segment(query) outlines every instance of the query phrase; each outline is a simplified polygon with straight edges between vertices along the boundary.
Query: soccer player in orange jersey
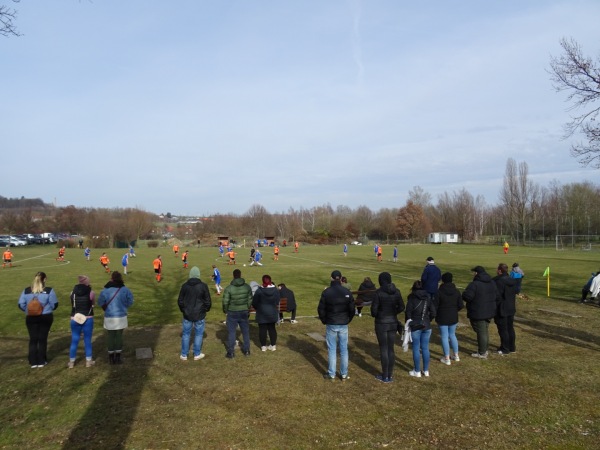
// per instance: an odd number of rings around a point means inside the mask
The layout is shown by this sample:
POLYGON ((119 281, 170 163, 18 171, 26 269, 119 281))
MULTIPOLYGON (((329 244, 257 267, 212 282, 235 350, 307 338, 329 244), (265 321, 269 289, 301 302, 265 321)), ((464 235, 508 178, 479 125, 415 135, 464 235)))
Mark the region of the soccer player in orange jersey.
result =
POLYGON ((110 261, 108 257, 104 251, 99 259, 99 260, 101 264, 104 268, 106 273, 108 273, 110 272, 109 265, 110 261))
POLYGON ((156 259, 153 262, 153 264, 155 275, 157 282, 161 282, 162 266, 162 262, 161 255, 158 255, 156 259))
POLYGON ((5 268, 6 264, 9 264, 9 267, 12 267, 12 261, 13 255, 8 246, 5 251, 3 253, 3 268, 5 268))

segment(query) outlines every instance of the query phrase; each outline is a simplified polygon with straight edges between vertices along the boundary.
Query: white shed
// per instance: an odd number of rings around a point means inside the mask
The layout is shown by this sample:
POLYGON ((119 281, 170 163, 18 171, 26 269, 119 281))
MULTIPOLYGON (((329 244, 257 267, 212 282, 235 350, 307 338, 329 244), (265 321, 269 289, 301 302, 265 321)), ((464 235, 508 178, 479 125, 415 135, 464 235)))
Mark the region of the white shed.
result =
POLYGON ((440 232, 434 232, 429 234, 428 238, 428 242, 436 244, 447 243, 458 243, 458 236, 456 233, 440 232))

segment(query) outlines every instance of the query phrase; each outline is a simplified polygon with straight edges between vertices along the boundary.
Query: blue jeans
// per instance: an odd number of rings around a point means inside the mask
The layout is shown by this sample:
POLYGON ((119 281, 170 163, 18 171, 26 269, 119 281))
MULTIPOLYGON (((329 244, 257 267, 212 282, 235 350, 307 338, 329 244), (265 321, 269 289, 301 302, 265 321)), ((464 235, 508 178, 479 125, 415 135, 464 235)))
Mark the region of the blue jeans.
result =
POLYGON ((85 353, 86 359, 92 359, 92 338, 94 323, 94 318, 89 316, 83 324, 79 324, 72 319, 70 322, 72 337, 69 355, 70 359, 75 360, 76 356, 81 334, 83 333, 85 353))
POLYGON ((250 347, 249 324, 248 310, 242 311, 227 311, 226 323, 228 331, 227 353, 234 355, 237 325, 239 325, 242 335, 243 342, 242 351, 245 352, 249 352, 250 347))
POLYGON ((194 356, 199 356, 201 353, 202 344, 205 325, 205 320, 199 320, 194 322, 184 319, 183 318, 182 333, 182 341, 181 356, 188 358, 187 357, 190 347, 190 335, 193 326, 195 335, 194 334, 193 352, 194 356))
POLYGON ((444 356, 450 356, 450 349, 449 342, 452 347, 453 354, 458 354, 458 341, 455 333, 457 324, 451 325, 438 325, 441 337, 441 340, 443 351, 444 356))
POLYGON ((329 377, 335 377, 336 371, 337 347, 339 341, 340 355, 340 375, 345 378, 348 374, 348 325, 326 325, 326 342, 328 350, 328 373, 329 377))
POLYGON ((420 372, 420 361, 422 355, 423 363, 423 371, 428 371, 430 359, 429 342, 433 330, 429 329, 427 330, 419 330, 411 332, 412 342, 412 348, 414 368, 414 372, 420 372))

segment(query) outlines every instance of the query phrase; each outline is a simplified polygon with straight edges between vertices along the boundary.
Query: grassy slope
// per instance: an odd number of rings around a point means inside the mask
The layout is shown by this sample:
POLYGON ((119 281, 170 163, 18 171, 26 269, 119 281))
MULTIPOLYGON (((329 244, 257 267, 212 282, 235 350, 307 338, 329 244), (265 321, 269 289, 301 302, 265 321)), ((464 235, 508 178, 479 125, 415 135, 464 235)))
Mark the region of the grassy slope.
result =
MULTIPOLYGON (((1 448, 483 448, 594 448, 600 436, 600 407, 597 403, 600 340, 598 308, 575 303, 588 273, 599 269, 597 254, 511 247, 508 259, 498 247, 452 246, 400 246, 400 262, 390 262, 391 247, 384 247, 384 263, 376 263, 371 246, 352 247, 346 259, 340 247, 302 247, 299 254, 284 248, 278 264, 270 260, 271 252, 265 251, 265 267, 241 267, 247 282, 269 272, 275 282, 284 282, 297 293, 300 323, 279 326, 278 351, 262 353, 258 347, 256 326, 252 326, 252 356, 225 360, 223 342, 226 335, 219 297, 213 296, 214 306, 208 317, 204 347, 207 358, 199 362, 179 362, 180 318, 175 296, 188 275, 169 249, 162 249, 165 277, 160 286, 154 282, 151 262, 158 250, 140 248, 131 263, 127 283, 137 300, 130 312, 130 326, 125 335, 126 363, 114 368, 105 363, 105 337, 98 317, 93 344, 98 365, 87 370, 81 362, 72 370, 66 370, 70 337, 66 300, 78 274, 87 273, 97 291, 108 278, 97 261, 101 251, 93 251, 93 262, 85 262, 81 251, 67 250, 67 263, 54 262, 56 249, 39 247, 15 251, 15 268, 0 271, 0 321, 2 382, 0 392, 0 421, 4 424, 0 439, 1 448), (519 303, 517 330, 518 353, 504 358, 495 356, 486 361, 473 360, 466 355, 475 348, 475 338, 463 312, 458 333, 463 361, 448 367, 438 362, 441 352, 437 331, 432 338, 431 379, 412 379, 405 374, 412 366, 410 354, 397 349, 396 382, 387 386, 376 382, 373 377, 379 370, 379 355, 371 317, 366 314, 351 323, 350 360, 351 381, 328 383, 322 380, 327 358, 325 346, 305 334, 325 330, 315 317, 317 300, 333 268, 340 268, 356 289, 365 275, 376 279, 379 272, 387 269, 405 296, 413 280, 419 278, 426 256, 434 256, 441 269, 453 271, 457 285, 464 288, 470 279, 469 268, 479 263, 491 270, 499 262, 519 262, 526 274, 524 289, 530 299, 519 303), (18 296, 37 270, 45 270, 62 303, 56 314, 49 345, 50 364, 46 368, 31 370, 27 364, 27 335, 22 313, 15 307, 18 296), (135 360, 135 348, 152 347, 153 360, 135 360), (546 297, 546 280, 541 276, 546 266, 551 266, 552 296, 546 297)), ((191 249, 189 261, 201 268, 203 280, 209 281, 210 264, 219 263, 226 286, 232 267, 222 264, 216 249, 191 249)), ((122 251, 109 250, 113 269, 119 268, 122 251)), ((493 324, 490 329, 492 347, 499 343, 493 324)), ((245 262, 248 251, 240 249, 237 264, 245 262)))

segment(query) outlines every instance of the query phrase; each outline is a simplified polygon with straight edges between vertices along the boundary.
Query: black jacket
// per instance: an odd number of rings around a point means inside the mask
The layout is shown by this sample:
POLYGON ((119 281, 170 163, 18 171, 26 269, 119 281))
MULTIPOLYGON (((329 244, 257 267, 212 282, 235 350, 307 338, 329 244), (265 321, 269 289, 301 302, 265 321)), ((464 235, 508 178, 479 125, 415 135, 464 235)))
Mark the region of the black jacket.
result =
POLYGON ((465 307, 460 292, 452 282, 441 284, 435 298, 436 310, 436 322, 440 325, 453 325, 458 323, 458 312, 465 307))
POLYGON ((488 273, 483 272, 476 275, 472 281, 463 292, 462 297, 466 303, 467 311, 467 317, 472 320, 488 320, 496 316, 497 304, 497 292, 496 285, 488 273))
POLYGON ((356 302, 357 306, 367 305, 371 304, 374 300, 376 296, 376 287, 372 281, 363 281, 358 288, 358 292, 371 291, 373 292, 367 292, 357 295, 356 302))
POLYGON ((516 312, 516 304, 517 280, 512 278, 507 274, 499 275, 493 278, 497 288, 499 299, 498 297, 499 302, 497 307, 497 311, 496 315, 501 317, 514 316, 516 312))
POLYGON ((282 287, 279 291, 280 295, 280 298, 284 298, 287 299, 287 311, 290 312, 296 309, 297 308, 295 298, 293 291, 292 291, 286 287, 282 287))
POLYGON ((371 306, 371 314, 375 319, 375 323, 383 324, 396 323, 398 322, 397 315, 405 310, 404 302, 400 292, 393 283, 388 284, 384 284, 377 290, 371 306))
POLYGON ((71 312, 71 316, 73 316, 77 313, 80 313, 86 316, 93 316, 94 313, 93 308, 93 303, 90 296, 92 290, 90 286, 82 284, 78 284, 74 286, 71 295, 71 304, 72 308, 71 312))
POLYGON ((211 299, 208 286, 198 278, 190 278, 181 287, 178 299, 178 305, 180 310, 183 314, 184 319, 194 322, 205 319, 207 313, 211 308, 211 299))
POLYGON ((279 321, 279 309, 280 295, 279 291, 275 286, 265 287, 260 286, 256 291, 253 297, 252 305, 256 311, 256 322, 260 324, 275 323, 279 321))
POLYGON ((342 286, 340 280, 334 280, 329 287, 322 292, 318 306, 318 316, 322 323, 328 325, 347 325, 352 321, 355 311, 355 304, 352 292, 342 286))
POLYGON ((430 298, 429 293, 424 290, 415 290, 408 295, 405 313, 405 321, 412 320, 419 323, 423 319, 422 323, 425 325, 425 330, 429 330, 431 327, 431 321, 436 315, 436 310, 434 302, 430 298))

